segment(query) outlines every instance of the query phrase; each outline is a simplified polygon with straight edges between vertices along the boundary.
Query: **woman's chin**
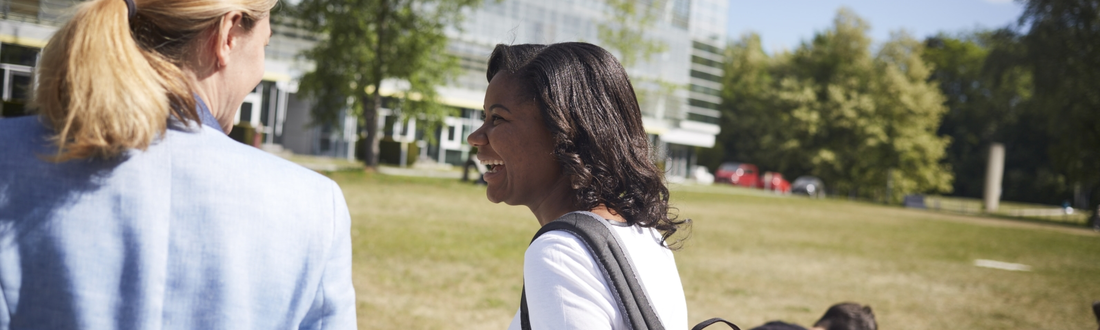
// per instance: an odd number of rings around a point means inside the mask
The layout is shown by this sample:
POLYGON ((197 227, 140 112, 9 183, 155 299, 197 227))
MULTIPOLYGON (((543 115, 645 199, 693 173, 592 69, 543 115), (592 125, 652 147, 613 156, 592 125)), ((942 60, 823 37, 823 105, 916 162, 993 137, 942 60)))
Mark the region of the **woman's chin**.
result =
POLYGON ((498 192, 494 190, 493 184, 488 184, 486 191, 486 196, 489 201, 493 203, 500 203, 504 200, 504 196, 498 192))
POLYGON ((486 190, 486 196, 489 201, 495 204, 503 203, 507 205, 518 205, 514 199, 510 200, 508 195, 498 191, 495 191, 490 183, 490 187, 486 190))
POLYGON ((499 198, 495 198, 494 196, 487 192, 487 194, 486 195, 489 201, 495 204, 498 203, 502 202, 501 201, 499 198))
POLYGON ((504 190, 505 186, 503 181, 504 177, 502 172, 491 172, 486 174, 482 177, 486 183, 486 196, 489 201, 493 203, 500 203, 506 200, 508 196, 507 192, 504 190))

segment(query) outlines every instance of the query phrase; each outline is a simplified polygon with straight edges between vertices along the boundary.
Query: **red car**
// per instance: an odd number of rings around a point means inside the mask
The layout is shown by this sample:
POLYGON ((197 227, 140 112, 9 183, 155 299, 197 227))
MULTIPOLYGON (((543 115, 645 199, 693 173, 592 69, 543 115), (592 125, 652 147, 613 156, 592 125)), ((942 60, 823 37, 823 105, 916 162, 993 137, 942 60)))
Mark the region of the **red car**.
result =
POLYGON ((784 179, 781 173, 773 172, 765 172, 763 180, 759 180, 757 187, 761 189, 772 191, 779 193, 787 194, 791 192, 791 183, 784 179))
POLYGON ((757 187, 759 180, 759 174, 756 166, 752 164, 731 162, 721 164, 715 173, 715 182, 726 182, 736 186, 753 187, 757 187))

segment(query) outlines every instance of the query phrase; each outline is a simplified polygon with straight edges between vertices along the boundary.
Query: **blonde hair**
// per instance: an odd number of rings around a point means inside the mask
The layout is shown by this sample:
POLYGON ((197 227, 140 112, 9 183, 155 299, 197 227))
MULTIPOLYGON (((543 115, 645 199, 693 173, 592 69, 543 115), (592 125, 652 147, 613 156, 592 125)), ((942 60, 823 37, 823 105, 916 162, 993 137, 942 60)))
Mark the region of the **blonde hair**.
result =
POLYGON ((198 56, 194 43, 208 40, 213 32, 220 28, 223 15, 237 10, 244 15, 242 26, 249 30, 273 8, 278 0, 136 0, 136 15, 130 18, 126 0, 95 0, 80 5, 72 19, 59 29, 43 49, 36 75, 36 88, 31 103, 54 131, 53 141, 58 149, 57 154, 49 159, 57 162, 95 157, 110 158, 118 156, 129 149, 145 149, 166 131, 169 115, 184 123, 199 121, 192 85, 181 68, 198 56))

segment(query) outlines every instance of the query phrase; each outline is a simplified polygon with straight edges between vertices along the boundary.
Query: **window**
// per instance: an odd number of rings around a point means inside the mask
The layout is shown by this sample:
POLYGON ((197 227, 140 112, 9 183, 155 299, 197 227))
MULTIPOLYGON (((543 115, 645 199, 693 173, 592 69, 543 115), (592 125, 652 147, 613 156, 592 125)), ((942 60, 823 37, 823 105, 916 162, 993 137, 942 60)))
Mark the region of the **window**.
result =
POLYGON ((722 54, 722 50, 717 47, 713 46, 703 43, 697 41, 693 41, 693 48, 699 50, 715 54, 722 54))
POLYGON ((721 77, 716 75, 694 70, 690 70, 690 76, 692 77, 701 79, 713 82, 721 83, 721 77))
POLYGON ((252 108, 253 106, 251 102, 245 102, 241 104, 239 113, 240 117, 240 122, 251 122, 252 114, 252 108))
POLYGON ((274 87, 274 82, 270 81, 262 81, 260 85, 256 88, 260 92, 262 99, 261 104, 262 104, 260 112, 260 123, 264 125, 266 130, 270 126, 274 126, 275 123, 271 120, 276 110, 276 105, 274 101, 277 96, 272 94, 278 93, 277 92, 274 87))
POLYGON ((719 118, 690 112, 687 112, 687 120, 705 123, 714 124, 719 124, 719 118))
POLYGON ((709 67, 720 68, 722 67, 722 63, 717 61, 712 60, 697 56, 692 56, 692 63, 704 65, 709 67))
POLYGON ((14 64, 26 66, 34 66, 40 49, 13 44, 4 43, 0 45, 0 63, 14 64))
POLYGON ((713 103, 700 100, 696 99, 689 99, 689 105, 696 107, 707 109, 717 110, 719 106, 718 104, 713 103))
POLYGON ((4 101, 0 110, 0 117, 13 117, 27 115, 25 106, 33 91, 31 75, 32 69, 38 58, 39 49, 14 44, 2 43, 0 47, 0 97, 4 101))
POLYGON ((15 117, 27 115, 25 105, 31 94, 31 79, 30 72, 22 71, 10 68, 5 66, 4 70, 0 70, 0 75, 3 79, 3 104, 0 110, 0 117, 15 117))
POLYGON ((384 118, 383 133, 383 137, 392 137, 394 134, 394 130, 393 128, 397 120, 397 116, 393 115, 385 115, 384 118))
POLYGON ((671 22, 673 26, 684 29, 688 29, 690 18, 690 14, 691 0, 674 0, 673 4, 672 13, 672 18, 671 22))
POLYGON ((709 95, 721 97, 721 91, 716 89, 706 87, 697 85, 691 85, 690 88, 691 91, 709 95))
POLYGON ((4 1, 5 7, 3 13, 5 18, 9 18, 9 16, 29 18, 37 20, 40 3, 39 5, 40 0, 14 0, 10 1, 4 1))

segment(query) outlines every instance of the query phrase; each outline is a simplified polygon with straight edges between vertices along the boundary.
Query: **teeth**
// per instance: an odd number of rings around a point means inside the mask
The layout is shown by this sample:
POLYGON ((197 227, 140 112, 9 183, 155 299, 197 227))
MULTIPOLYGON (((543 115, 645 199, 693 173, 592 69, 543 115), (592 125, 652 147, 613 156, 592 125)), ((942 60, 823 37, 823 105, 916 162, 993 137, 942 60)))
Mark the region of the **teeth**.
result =
POLYGON ((504 161, 498 160, 482 159, 479 157, 479 161, 487 167, 487 173, 496 173, 499 167, 504 165, 504 161))
POLYGON ((503 161, 499 160, 488 160, 480 159, 479 157, 479 161, 483 164, 489 166, 504 165, 503 161))

